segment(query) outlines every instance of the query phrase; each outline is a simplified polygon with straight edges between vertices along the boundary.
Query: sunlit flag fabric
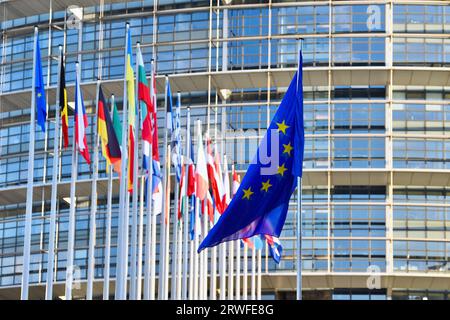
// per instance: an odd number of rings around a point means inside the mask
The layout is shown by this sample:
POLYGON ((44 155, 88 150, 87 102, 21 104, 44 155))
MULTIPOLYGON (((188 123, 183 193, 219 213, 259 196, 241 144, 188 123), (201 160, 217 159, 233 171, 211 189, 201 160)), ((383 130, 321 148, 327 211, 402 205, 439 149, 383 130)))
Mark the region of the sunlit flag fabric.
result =
POLYGON ((81 90, 79 80, 76 76, 75 97, 75 133, 76 137, 75 137, 77 148, 80 153, 84 158, 89 165, 91 163, 88 148, 86 136, 86 130, 88 125, 88 121, 85 109, 82 91, 81 90))
MULTIPOLYGON (((175 114, 172 117, 172 162, 174 166, 177 180, 179 183, 181 180, 181 165, 182 159, 181 154, 182 156, 181 143, 181 126, 180 122, 181 104, 180 98, 178 98, 175 110, 175 114)), ((169 91, 170 103, 172 100, 170 89, 170 85, 169 83, 168 93, 169 91)))
POLYGON ((154 203, 154 213, 158 214, 162 212, 162 178, 160 166, 160 161, 158 139, 157 109, 156 86, 156 76, 155 67, 153 67, 152 74, 152 82, 150 94, 153 107, 152 110, 153 115, 152 118, 152 145, 152 157, 153 171, 152 182, 153 192, 152 196, 154 203))
POLYGON ((107 171, 109 170, 109 166, 112 164, 115 172, 120 173, 121 155, 120 145, 118 141, 110 115, 104 95, 101 86, 99 89, 98 114, 98 133, 101 139, 102 153, 105 158, 107 162, 107 171))
POLYGON ((270 254, 273 259, 277 264, 280 262, 281 258, 282 251, 282 247, 281 243, 277 237, 274 237, 269 235, 265 235, 266 241, 267 241, 270 254))
POLYGON ((142 117, 142 131, 143 153, 143 168, 147 171, 150 167, 150 150, 152 142, 152 121, 151 119, 153 115, 152 111, 153 107, 150 94, 150 88, 146 76, 145 68, 142 55, 140 48, 139 48, 136 56, 138 65, 137 76, 137 86, 139 107, 141 111, 142 117))
POLYGON ((279 237, 285 222, 290 198, 297 185, 297 177, 302 176, 302 168, 304 144, 302 73, 302 60, 300 57, 299 69, 294 76, 284 97, 258 149, 257 155, 250 165, 243 179, 239 189, 225 212, 200 245, 198 251, 217 245, 222 242, 251 237, 255 235, 268 235, 279 237), (260 154, 268 154, 268 150, 272 149, 272 139, 275 144, 274 148, 271 152, 271 162, 265 161, 263 166, 259 152, 267 146, 267 150, 263 150, 260 154), (277 142, 280 147, 275 149, 277 142), (274 171, 269 167, 274 166, 274 171))
POLYGON ((46 107, 46 103, 45 84, 43 79, 43 75, 41 61, 40 47, 38 38, 36 42, 35 55, 36 62, 34 71, 35 73, 35 81, 34 85, 35 89, 35 97, 37 116, 37 123, 41 128, 44 133, 45 131, 45 124, 47 116, 46 107))
POLYGON ((61 51, 61 59, 60 78, 59 99, 59 103, 60 111, 62 126, 63 144, 64 148, 67 148, 69 143, 68 120, 68 102, 66 85, 65 78, 65 70, 63 53, 61 51))
POLYGON ((128 176, 128 191, 132 193, 133 189, 134 163, 134 154, 136 139, 134 132, 135 124, 136 113, 135 102, 135 93, 134 76, 132 54, 131 37, 131 33, 129 28, 128 31, 127 52, 126 63, 126 75, 127 90, 128 112, 128 170, 127 168, 128 176))

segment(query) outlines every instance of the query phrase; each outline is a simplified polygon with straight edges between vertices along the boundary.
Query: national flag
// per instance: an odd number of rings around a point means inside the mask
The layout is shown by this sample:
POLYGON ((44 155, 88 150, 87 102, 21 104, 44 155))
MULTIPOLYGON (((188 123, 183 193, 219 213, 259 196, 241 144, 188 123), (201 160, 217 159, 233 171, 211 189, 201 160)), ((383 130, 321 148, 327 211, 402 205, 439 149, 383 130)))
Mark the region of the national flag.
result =
POLYGON ((227 207, 231 200, 230 191, 230 182, 228 168, 228 164, 227 157, 225 154, 224 159, 224 166, 223 183, 225 195, 225 199, 224 204, 226 210, 226 206, 227 207))
POLYGON ((197 144, 198 142, 197 151, 196 177, 195 179, 196 181, 196 195, 200 200, 204 200, 207 196, 208 188, 208 171, 205 156, 203 145, 201 129, 201 125, 198 121, 198 125, 197 144))
POLYGON ((158 133, 157 116, 156 77, 155 66, 156 65, 152 64, 151 91, 150 91, 152 106, 152 117, 151 121, 152 135, 152 141, 151 145, 152 149, 152 163, 153 167, 152 184, 153 192, 152 197, 154 202, 153 205, 154 214, 158 214, 162 212, 162 193, 163 189, 162 184, 162 178, 160 166, 160 160, 158 144, 158 133))
POLYGON ((77 70, 76 82, 75 91, 75 118, 74 116, 75 124, 75 136, 76 144, 77 148, 80 153, 85 159, 88 164, 90 164, 90 157, 88 149, 86 134, 86 130, 88 126, 88 120, 85 109, 83 95, 80 86, 80 82, 79 75, 81 71, 77 70))
POLYGON ((39 40, 38 35, 36 35, 37 39, 36 38, 35 59, 36 63, 35 64, 34 76, 35 78, 34 89, 35 95, 34 100, 35 98, 37 117, 37 123, 41 128, 44 133, 45 131, 45 125, 47 118, 46 103, 45 84, 43 78, 43 74, 41 62, 41 58, 39 40))
POLYGON ((62 124, 63 146, 65 148, 67 148, 69 143, 68 120, 68 101, 66 85, 65 78, 65 71, 64 56, 62 50, 60 60, 61 60, 60 75, 59 84, 60 88, 59 89, 59 104, 61 120, 62 124))
POLYGON ((278 265, 281 259, 282 250, 282 246, 280 240, 276 237, 274 237, 270 235, 265 235, 266 240, 268 244, 270 254, 274 261, 275 261, 278 265))
POLYGON ((102 149, 102 153, 105 158, 107 162, 106 170, 108 171, 110 165, 113 165, 114 171, 120 174, 121 170, 121 154, 120 145, 118 141, 114 127, 103 92, 101 86, 99 88, 98 115, 98 133, 101 140, 102 149))
POLYGON ((128 191, 131 193, 133 190, 134 164, 134 156, 136 139, 134 131, 135 129, 136 107, 135 104, 135 90, 134 77, 133 64, 132 53, 131 36, 131 32, 128 28, 127 46, 126 67, 126 78, 127 90, 128 112, 128 165, 127 169, 128 175, 128 191))
POLYGON ((300 57, 299 69, 294 76, 284 97, 259 147, 254 161, 250 165, 238 191, 225 212, 200 245, 198 252, 207 247, 215 246, 222 242, 251 237, 257 235, 268 235, 279 237, 285 221, 289 205, 290 198, 297 185, 297 177, 302 176, 302 168, 304 145, 303 105, 302 72, 302 60, 300 57), (271 154, 271 163, 262 164, 259 154, 268 154, 268 152, 260 152, 259 148, 266 148, 271 151, 271 139, 278 139, 280 148, 271 154))
MULTIPOLYGON (((181 179, 181 164, 182 160, 181 139, 181 126, 180 122, 181 104, 181 99, 179 93, 178 95, 177 102, 174 115, 172 115, 172 130, 171 134, 172 140, 171 145, 172 143, 172 162, 174 166, 175 170, 176 178, 179 183, 181 179)), ((169 98, 168 96, 169 101, 172 101, 170 90, 170 85, 168 82, 168 90, 169 98)))
POLYGON ((112 108, 113 108, 112 112, 112 116, 113 126, 115 134, 118 139, 119 143, 119 147, 120 146, 122 134, 122 126, 119 113, 115 101, 114 102, 112 108))
POLYGON ((137 76, 138 106, 141 110, 142 132, 143 156, 143 169, 148 170, 151 164, 150 154, 150 150, 152 142, 152 135, 153 127, 152 129, 153 106, 150 90, 146 75, 144 63, 140 47, 138 48, 136 56, 138 64, 137 76))
POLYGON ((233 164, 232 169, 232 175, 233 179, 232 186, 232 196, 234 197, 238 190, 240 185, 240 178, 235 169, 235 167, 233 164))
POLYGON ((216 151, 216 158, 214 158, 211 143, 211 141, 208 136, 207 141, 207 165, 208 179, 210 187, 212 191, 212 195, 218 211, 221 215, 224 211, 224 207, 223 203, 225 196, 222 184, 222 180, 223 178, 220 172, 220 158, 216 151))

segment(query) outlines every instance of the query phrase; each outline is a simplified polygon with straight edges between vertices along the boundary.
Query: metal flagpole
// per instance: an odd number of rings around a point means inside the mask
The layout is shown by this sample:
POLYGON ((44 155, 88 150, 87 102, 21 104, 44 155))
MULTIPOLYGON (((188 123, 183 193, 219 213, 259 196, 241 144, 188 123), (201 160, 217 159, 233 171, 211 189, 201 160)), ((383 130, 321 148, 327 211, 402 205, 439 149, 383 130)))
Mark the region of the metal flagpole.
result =
POLYGON ((298 176, 297 181, 297 223, 296 227, 297 241, 296 248, 297 262, 296 267, 297 265, 297 300, 302 300, 302 263, 301 250, 302 236, 301 232, 302 214, 302 206, 301 202, 302 192, 302 178, 298 176))
MULTIPOLYGON (((146 228, 150 237, 147 237, 146 249, 148 245, 151 248, 146 252, 150 255, 147 262, 146 271, 150 273, 145 283, 149 285, 148 289, 144 290, 144 299, 148 299, 155 300, 156 266, 156 215, 153 208, 153 186, 152 182, 153 170, 153 136, 155 132, 153 130, 152 135, 152 144, 150 145, 149 162, 149 168, 147 186, 148 187, 147 194, 147 221, 151 226, 146 228)), ((155 71, 154 61, 152 58, 151 63, 152 76, 151 74, 151 96, 156 115, 157 107, 156 95, 153 88, 155 71)), ((152 119, 153 124, 152 129, 157 125, 157 118, 152 119)))
MULTIPOLYGON (((297 221, 296 230, 297 238, 296 249, 297 265, 296 263, 297 269, 297 300, 302 300, 302 258, 301 254, 302 232, 301 228, 302 220, 302 200, 301 202, 302 194, 302 178, 297 176, 297 221)), ((300 50, 298 50, 299 57, 298 57, 297 61, 300 61, 301 50, 303 45, 303 40, 304 39, 300 38, 300 50)), ((298 72, 303 72, 300 69, 300 63, 298 66, 298 72)), ((299 85, 298 81, 299 77, 297 77, 297 91, 299 85)))
MULTIPOLYGON (((135 109, 134 133, 133 156, 133 175, 132 208, 131 229, 130 258, 130 299, 135 300, 137 299, 136 281, 137 279, 137 252, 138 230, 138 196, 139 198, 138 189, 138 146, 139 124, 135 119, 139 119, 139 105, 135 104, 136 108, 135 109)), ((139 65, 138 59, 136 59, 135 71, 137 76, 139 65)), ((140 51, 140 44, 138 41, 136 51, 140 51)), ((135 97, 137 97, 137 84, 135 87, 135 97)))
MULTIPOLYGON (((154 299, 154 284, 152 274, 152 270, 154 271, 155 262, 154 258, 152 261, 152 255, 154 251, 154 247, 153 232, 155 227, 153 224, 152 201, 153 187, 152 181, 153 169, 153 149, 152 151, 153 138, 152 143, 149 147, 149 163, 146 186, 147 188, 146 196, 147 200, 146 207, 146 229, 145 250, 144 273, 144 300, 154 299), (153 287, 151 286, 153 281, 153 287)), ((153 69, 153 60, 152 62, 152 71, 153 69)), ((153 97, 151 94, 151 100, 153 97)), ((152 131, 152 137, 154 133, 152 131)), ((156 108, 156 105, 153 106, 156 108)))
POLYGON ((52 300, 53 296, 53 289, 55 258, 54 260, 55 254, 56 223, 57 207, 57 185, 58 179, 59 157, 59 137, 60 125, 59 127, 60 119, 60 107, 59 100, 61 83, 60 83, 62 59, 63 59, 63 49, 61 45, 59 45, 59 53, 57 83, 56 99, 55 122, 53 157, 52 178, 51 204, 50 217, 49 237, 47 271, 46 292, 46 300, 52 300))
POLYGON ((195 219, 194 232, 194 275, 193 282, 194 280, 193 289, 193 293, 194 291, 193 297, 194 301, 199 299, 199 278, 200 274, 199 265, 199 260, 200 256, 198 252, 197 253, 197 249, 199 245, 199 229, 200 227, 201 229, 199 213, 200 215, 200 204, 201 204, 200 200, 196 195, 195 200, 196 203, 194 213, 195 214, 194 221, 195 219))
POLYGON ((244 248, 243 259, 244 257, 243 264, 243 300, 247 300, 248 298, 248 247, 247 243, 244 243, 244 248))
POLYGON ((261 300, 261 286, 262 268, 262 249, 259 249, 257 253, 257 296, 257 300, 261 300))
MULTIPOLYGON (((207 297, 207 271, 208 259, 207 250, 204 250, 200 253, 203 254, 202 265, 202 272, 201 277, 202 275, 201 281, 202 279, 201 292, 201 299, 206 301, 207 297)), ((204 240, 206 238, 208 231, 208 216, 207 212, 208 208, 207 207, 207 199, 206 197, 203 206, 204 211, 203 214, 203 235, 202 239, 204 240)))
MULTIPOLYGON (((178 240, 177 247, 178 245, 177 256, 177 283, 176 298, 177 300, 181 300, 182 287, 182 258, 183 230, 183 220, 180 220, 180 224, 178 230, 178 240)), ((181 206, 181 203, 179 203, 179 206, 181 206)))
POLYGON ((117 259, 116 285, 115 292, 115 300, 125 300, 126 296, 127 262, 127 251, 125 245, 128 235, 128 208, 126 208, 126 199, 128 196, 127 191, 127 146, 128 126, 127 115, 128 111, 127 94, 126 66, 127 56, 127 48, 129 23, 126 23, 126 34, 124 55, 125 59, 124 74, 124 92, 123 96, 122 127, 121 158, 121 175, 120 182, 119 205, 118 230, 117 259))
MULTIPOLYGON (((112 204, 113 172, 113 165, 109 165, 108 185, 107 204, 106 221, 105 250, 104 274, 103 295, 103 300, 109 300, 109 296, 110 264, 111 240, 111 233, 112 211, 112 204)), ((112 110, 115 102, 115 98, 114 95, 111 95, 111 108, 112 110)), ((110 113, 113 114, 113 112, 110 113)))
POLYGON ((179 203, 178 199, 179 195, 179 183, 175 175, 174 198, 174 208, 173 212, 172 233, 172 246, 171 269, 171 299, 175 301, 177 289, 177 266, 178 260, 177 262, 178 240, 178 209, 179 203))
MULTIPOLYGON (((74 128, 73 135, 72 167, 70 190, 70 209, 69 214, 68 237, 68 242, 67 259, 66 268, 65 291, 65 296, 66 300, 72 300, 72 291, 74 270, 73 261, 74 251, 75 229, 75 220, 76 198, 76 187, 78 159, 78 153, 76 149, 76 136, 74 128)), ((77 81, 80 81, 80 69, 78 61, 76 64, 76 73, 77 81)))
POLYGON ((97 117, 97 121, 94 122, 94 150, 93 169, 93 173, 91 195, 91 209, 90 213, 89 236, 88 263, 88 274, 87 285, 86 300, 92 300, 93 292, 93 285, 95 265, 96 221, 97 199, 97 191, 98 169, 98 159, 99 161, 98 150, 99 139, 98 130, 98 103, 99 95, 100 81, 98 78, 96 89, 96 108, 95 117, 97 117))
POLYGON ((167 222, 165 228, 166 228, 165 239, 165 262, 166 264, 165 269, 164 280, 165 284, 164 285, 166 289, 164 299, 168 301, 169 289, 169 280, 170 246, 170 211, 171 207, 170 204, 171 182, 170 174, 171 170, 170 162, 171 156, 171 150, 170 145, 167 145, 167 175, 168 179, 167 182, 167 188, 166 192, 169 197, 169 201, 166 204, 167 216, 167 222))
POLYGON ((251 269, 251 300, 256 300, 256 252, 255 243, 252 249, 251 269))
MULTIPOLYGON (((190 140, 191 140, 190 136, 191 132, 190 127, 190 107, 187 107, 187 122, 186 126, 187 130, 186 141, 185 181, 185 193, 184 195, 185 199, 185 203, 183 215, 184 230, 183 239, 183 255, 182 292, 182 299, 187 301, 188 295, 188 249, 189 249, 188 245, 189 221, 188 214, 189 216, 189 199, 187 195, 188 186, 189 180, 189 162, 191 149, 190 140)), ((191 285, 190 287, 191 277, 189 280, 189 293, 191 290, 191 285)))
POLYGON ((235 298, 236 300, 240 300, 241 296, 240 289, 241 291, 241 285, 240 287, 241 281, 240 277, 241 271, 240 273, 241 263, 240 265, 241 259, 240 240, 236 240, 235 242, 236 258, 236 265, 235 284, 235 298))
POLYGON ((140 191, 140 198, 139 209, 138 232, 138 239, 137 262, 137 267, 136 271, 137 275, 136 284, 136 299, 141 301, 142 295, 142 268, 143 248, 144 212, 144 189, 143 187, 145 183, 145 177, 146 176, 142 175, 140 185, 141 186, 140 191))
POLYGON ((36 56, 36 52, 38 37, 38 28, 35 26, 34 33, 34 44, 32 80, 31 101, 30 122, 29 145, 27 181, 27 195, 25 219, 24 239, 23 262, 23 268, 21 288, 21 300, 28 300, 29 282, 29 269, 30 263, 31 241, 32 212, 33 200, 34 161, 35 145, 35 116, 36 112, 35 107, 35 82, 36 56))
MULTIPOLYGON (((106 228, 105 243, 105 252, 104 273, 103 296, 103 300, 109 300, 109 292, 110 270, 110 262, 111 240, 111 232, 112 210, 112 191, 113 183, 112 185, 113 171, 113 167, 111 164, 109 167, 107 204, 106 221, 105 230, 106 228)), ((114 99, 112 96, 112 106, 114 99)))
MULTIPOLYGON (((113 176, 113 166, 109 165, 108 185, 107 204, 106 221, 105 250, 104 274, 103 295, 103 300, 109 300, 109 290, 110 268, 110 262, 111 240, 111 232, 112 210, 112 196, 113 180, 112 182, 113 176)), ((112 110, 115 102, 115 98, 113 94, 111 96, 111 110, 112 110)), ((113 112, 110 113, 113 114, 113 112)))
POLYGON ((158 299, 165 299, 166 295, 166 283, 165 279, 166 271, 166 217, 166 202, 170 202, 170 194, 166 195, 167 189, 168 180, 167 171, 167 158, 168 154, 167 150, 168 140, 168 131, 167 126, 169 119, 168 120, 167 108, 168 100, 167 102, 168 86, 168 74, 165 77, 165 96, 164 100, 165 110, 165 119, 166 127, 164 135, 164 153, 163 157, 164 161, 163 168, 163 184, 162 207, 162 212, 160 222, 160 226, 161 230, 160 235, 160 248, 159 271, 159 276, 158 299))

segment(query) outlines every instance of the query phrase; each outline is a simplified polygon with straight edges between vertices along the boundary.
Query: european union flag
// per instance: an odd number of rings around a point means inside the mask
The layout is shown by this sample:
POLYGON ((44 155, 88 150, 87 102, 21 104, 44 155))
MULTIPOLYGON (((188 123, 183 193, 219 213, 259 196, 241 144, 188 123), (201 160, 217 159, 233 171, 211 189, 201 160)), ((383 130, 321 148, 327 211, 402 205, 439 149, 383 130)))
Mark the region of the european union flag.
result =
POLYGON ((36 60, 34 73, 35 77, 34 89, 35 89, 35 98, 37 117, 37 122, 41 128, 44 133, 45 131, 45 124, 47 116, 46 107, 46 99, 42 68, 39 41, 39 39, 36 40, 35 56, 35 60, 36 60))
POLYGON ((300 51, 299 69, 294 76, 284 97, 258 149, 256 158, 249 167, 237 192, 227 209, 198 248, 199 252, 207 247, 212 247, 226 241, 247 238, 257 235, 270 235, 278 238, 285 222, 290 198, 297 185, 297 176, 301 178, 304 148, 303 98, 302 77, 302 56, 300 51))

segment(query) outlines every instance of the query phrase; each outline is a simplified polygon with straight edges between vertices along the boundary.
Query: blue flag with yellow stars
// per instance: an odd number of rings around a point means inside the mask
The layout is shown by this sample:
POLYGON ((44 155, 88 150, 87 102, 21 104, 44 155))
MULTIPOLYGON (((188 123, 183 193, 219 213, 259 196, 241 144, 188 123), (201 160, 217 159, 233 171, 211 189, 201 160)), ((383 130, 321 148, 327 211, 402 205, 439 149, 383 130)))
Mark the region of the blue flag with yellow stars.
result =
POLYGON ((45 124, 47 116, 46 107, 45 82, 44 84, 41 60, 39 41, 38 38, 36 42, 35 55, 36 60, 34 73, 35 77, 35 83, 33 84, 35 88, 35 98, 37 117, 37 122, 41 128, 44 133, 45 131, 45 124))
POLYGON ((284 225, 289 205, 290 198, 297 185, 297 177, 302 177, 302 169, 304 146, 302 63, 302 56, 300 51, 299 69, 294 76, 284 97, 258 149, 257 154, 248 169, 237 192, 226 210, 198 248, 199 252, 208 247, 212 247, 226 241, 248 238, 257 235, 270 235, 278 238, 284 225))

